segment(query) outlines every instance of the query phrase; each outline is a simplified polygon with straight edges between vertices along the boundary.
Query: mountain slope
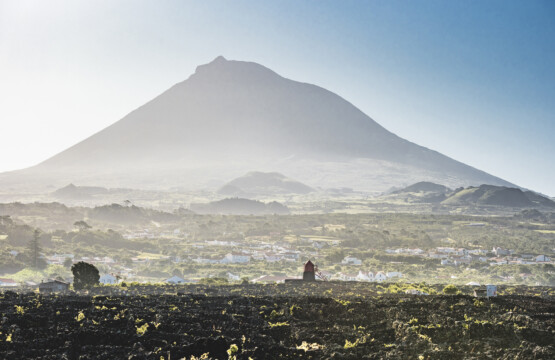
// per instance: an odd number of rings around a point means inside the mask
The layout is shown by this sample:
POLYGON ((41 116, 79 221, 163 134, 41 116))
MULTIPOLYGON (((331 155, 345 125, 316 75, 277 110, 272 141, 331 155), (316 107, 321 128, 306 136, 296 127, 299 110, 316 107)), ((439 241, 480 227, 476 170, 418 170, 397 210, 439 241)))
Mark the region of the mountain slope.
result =
POLYGON ((218 58, 208 64, 199 66, 194 74, 107 128, 31 169, 0 175, 0 184, 19 187, 23 178, 26 184, 59 186, 71 182, 90 185, 165 188, 179 186, 201 186, 239 175, 251 169, 284 172, 302 181, 321 186, 346 186, 378 191, 412 181, 416 178, 442 183, 453 187, 482 184, 512 185, 507 182, 392 134, 344 99, 320 87, 286 79, 259 64, 218 58))

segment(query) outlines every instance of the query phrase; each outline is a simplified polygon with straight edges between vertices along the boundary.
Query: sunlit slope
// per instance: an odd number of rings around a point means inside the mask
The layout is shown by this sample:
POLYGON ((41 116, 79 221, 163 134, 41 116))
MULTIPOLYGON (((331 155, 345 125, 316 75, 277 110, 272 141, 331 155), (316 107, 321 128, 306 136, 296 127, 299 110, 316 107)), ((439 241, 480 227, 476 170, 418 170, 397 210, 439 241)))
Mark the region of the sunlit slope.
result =
POLYGON ((555 207, 555 203, 549 199, 538 194, 528 191, 522 191, 521 189, 487 185, 482 185, 478 187, 470 187, 456 192, 441 203, 448 205, 491 205, 511 207, 555 207))

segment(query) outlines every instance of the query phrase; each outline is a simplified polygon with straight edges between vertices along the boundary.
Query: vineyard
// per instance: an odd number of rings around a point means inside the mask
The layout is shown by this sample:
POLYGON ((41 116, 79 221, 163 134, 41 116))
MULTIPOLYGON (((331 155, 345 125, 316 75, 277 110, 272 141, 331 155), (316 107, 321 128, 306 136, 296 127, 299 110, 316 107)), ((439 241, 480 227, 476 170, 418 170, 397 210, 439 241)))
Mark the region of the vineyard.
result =
POLYGON ((466 295, 444 295, 416 296, 403 294, 355 295, 333 284, 327 284, 323 291, 315 284, 290 286, 205 287, 186 292, 151 294, 125 293, 98 295, 41 295, 33 293, 22 294, 7 292, 1 294, 0 358, 67 359, 229 359, 448 359, 555 359, 555 302, 552 296, 536 296, 508 295, 489 299, 479 299, 466 295))

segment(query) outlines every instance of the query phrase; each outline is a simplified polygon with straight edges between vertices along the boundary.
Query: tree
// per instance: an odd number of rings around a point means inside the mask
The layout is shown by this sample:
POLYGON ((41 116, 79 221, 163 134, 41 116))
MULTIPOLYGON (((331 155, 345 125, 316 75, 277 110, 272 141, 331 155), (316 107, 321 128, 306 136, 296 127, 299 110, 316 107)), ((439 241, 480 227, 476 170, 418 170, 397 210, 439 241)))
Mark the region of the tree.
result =
POLYGON ((73 265, 71 268, 74 278, 73 286, 75 290, 87 289, 99 284, 100 275, 98 269, 93 265, 82 261, 73 265))
POLYGON ((28 260, 28 266, 36 270, 43 269, 47 266, 46 262, 41 256, 42 250, 39 243, 40 231, 36 229, 33 234, 33 238, 29 242, 27 246, 26 256, 28 260))
POLYGON ((453 295, 457 294, 459 290, 458 289, 455 285, 451 284, 448 285, 443 288, 443 293, 449 295, 453 295))
POLYGON ((87 230, 91 228, 91 226, 84 221, 82 220, 78 221, 76 221, 73 225, 78 228, 79 231, 82 231, 87 230))

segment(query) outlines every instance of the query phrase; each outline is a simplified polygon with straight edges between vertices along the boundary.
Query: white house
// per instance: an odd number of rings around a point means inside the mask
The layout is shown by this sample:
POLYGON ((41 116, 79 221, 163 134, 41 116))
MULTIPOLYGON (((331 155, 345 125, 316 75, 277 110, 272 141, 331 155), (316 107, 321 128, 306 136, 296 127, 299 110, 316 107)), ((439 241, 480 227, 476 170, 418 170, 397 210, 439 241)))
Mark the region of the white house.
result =
POLYGON ((166 283, 173 284, 181 284, 185 283, 185 280, 183 278, 173 275, 175 276, 173 276, 165 281, 166 283))
POLYGON ((118 281, 116 277, 110 274, 105 274, 100 277, 99 282, 103 284, 116 284, 118 281))
POLYGON ((386 281, 387 277, 385 273, 380 271, 375 274, 375 281, 380 282, 386 281))
POLYGON ((355 257, 350 256, 346 256, 342 261, 342 264, 357 265, 361 265, 363 261, 355 257))
POLYGON ((243 253, 229 253, 219 262, 222 263, 246 263, 250 261, 250 256, 242 254, 243 253))
POLYGON ((232 274, 231 272, 227 272, 227 276, 228 280, 233 281, 238 281, 240 280, 240 276, 238 275, 232 274))
POLYGON ((367 272, 359 271, 358 275, 356 276, 356 280, 358 281, 373 282, 374 280, 374 276, 373 272, 367 272))
POLYGON ((357 274, 341 273, 339 275, 340 280, 345 281, 356 281, 357 279, 357 274))
POLYGON ((551 259, 548 257, 544 255, 540 255, 535 258, 536 263, 537 262, 549 262, 551 259))

